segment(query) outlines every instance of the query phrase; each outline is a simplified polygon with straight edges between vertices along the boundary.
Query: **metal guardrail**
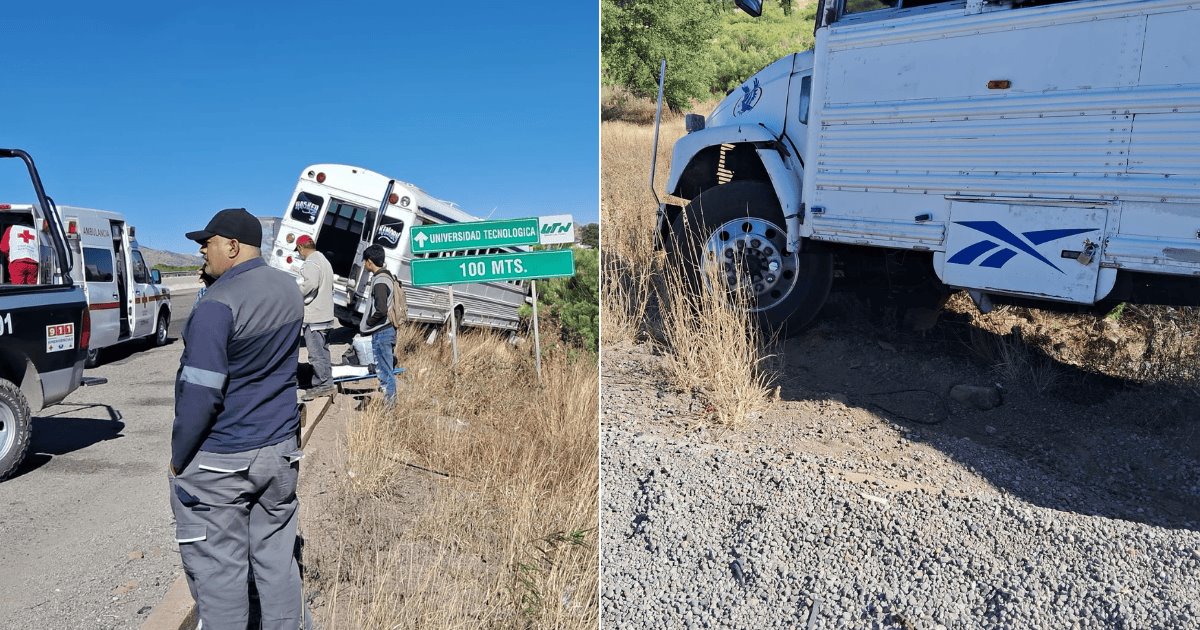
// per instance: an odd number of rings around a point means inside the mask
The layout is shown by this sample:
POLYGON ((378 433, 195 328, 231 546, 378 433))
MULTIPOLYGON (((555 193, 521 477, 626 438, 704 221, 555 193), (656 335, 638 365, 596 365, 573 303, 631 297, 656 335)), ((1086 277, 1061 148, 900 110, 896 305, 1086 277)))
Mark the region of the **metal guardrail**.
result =
POLYGON ((165 278, 173 277, 198 276, 199 274, 199 270, 193 270, 189 271, 178 271, 164 272, 160 271, 160 277, 165 278))

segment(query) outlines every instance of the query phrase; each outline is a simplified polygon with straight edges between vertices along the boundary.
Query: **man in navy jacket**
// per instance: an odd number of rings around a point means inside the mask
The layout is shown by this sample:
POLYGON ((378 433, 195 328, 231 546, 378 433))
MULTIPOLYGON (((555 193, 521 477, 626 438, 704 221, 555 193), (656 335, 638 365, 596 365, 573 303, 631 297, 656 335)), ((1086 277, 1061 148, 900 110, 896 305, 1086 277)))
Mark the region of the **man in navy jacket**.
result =
POLYGON ((176 400, 171 449, 171 500, 182 561, 204 629, 246 628, 249 620, 249 577, 251 570, 261 605, 261 629, 296 628, 307 622, 298 563, 295 556, 298 501, 296 490, 299 458, 296 377, 303 304, 292 277, 265 264, 260 255, 262 232, 260 222, 242 208, 218 211, 205 229, 186 234, 189 239, 198 242, 205 261, 204 272, 216 279, 195 306, 183 332, 184 349, 176 382, 176 400))

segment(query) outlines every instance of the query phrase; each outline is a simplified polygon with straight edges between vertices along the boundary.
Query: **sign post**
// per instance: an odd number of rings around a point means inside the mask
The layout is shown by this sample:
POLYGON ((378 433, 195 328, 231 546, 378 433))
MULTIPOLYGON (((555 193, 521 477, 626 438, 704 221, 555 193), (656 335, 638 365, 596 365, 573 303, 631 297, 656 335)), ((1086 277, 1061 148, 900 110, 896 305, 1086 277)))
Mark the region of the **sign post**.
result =
POLYGON ((452 348, 452 366, 456 366, 458 358, 458 341, 457 318, 455 315, 456 310, 454 300, 453 285, 447 286, 447 297, 448 295, 452 348))
MULTIPOLYGON (((452 256, 437 258, 413 258, 411 262, 411 285, 416 286, 447 286, 450 314, 454 365, 458 358, 457 338, 458 334, 453 295, 453 284, 530 280, 533 303, 533 319, 537 375, 541 382, 540 339, 538 328, 536 279, 573 276, 575 272, 574 253, 570 248, 540 251, 510 251, 476 256, 452 256)), ((497 251, 501 249, 533 245, 569 244, 574 242, 574 224, 571 215, 554 215, 542 217, 415 226, 409 231, 412 254, 426 254, 474 249, 497 251)))
POLYGON ((540 383, 542 379, 541 371, 540 350, 540 335, 538 331, 538 301, 536 283, 535 279, 531 284, 532 297, 533 301, 532 307, 533 315, 533 324, 535 340, 535 362, 537 375, 540 383))

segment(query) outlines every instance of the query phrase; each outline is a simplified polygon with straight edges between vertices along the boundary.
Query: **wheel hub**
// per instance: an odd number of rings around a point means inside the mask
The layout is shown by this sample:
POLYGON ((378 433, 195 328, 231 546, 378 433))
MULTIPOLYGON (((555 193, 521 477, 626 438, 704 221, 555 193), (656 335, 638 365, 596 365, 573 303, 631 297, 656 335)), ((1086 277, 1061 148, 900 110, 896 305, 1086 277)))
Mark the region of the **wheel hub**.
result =
POLYGON ((751 310, 756 312, 769 309, 786 299, 794 287, 797 277, 799 259, 797 253, 785 254, 786 232, 771 222, 756 218, 740 218, 721 225, 711 233, 706 243, 705 273, 712 272, 723 278, 731 289, 740 282, 749 288, 756 301, 751 310), (718 265, 715 270, 710 265, 718 265))
POLYGON ((5 404, 0 403, 0 456, 4 455, 12 448, 12 444, 16 437, 16 426, 15 417, 5 404))

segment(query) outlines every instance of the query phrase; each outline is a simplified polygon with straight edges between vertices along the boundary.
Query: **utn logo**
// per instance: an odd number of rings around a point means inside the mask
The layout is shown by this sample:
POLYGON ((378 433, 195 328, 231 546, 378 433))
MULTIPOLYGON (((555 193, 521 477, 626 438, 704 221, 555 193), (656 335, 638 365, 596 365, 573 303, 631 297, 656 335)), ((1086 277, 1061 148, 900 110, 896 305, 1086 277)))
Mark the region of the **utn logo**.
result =
POLYGON ((573 224, 571 223, 564 223, 557 222, 541 226, 541 234, 557 234, 566 233, 570 231, 573 224))

